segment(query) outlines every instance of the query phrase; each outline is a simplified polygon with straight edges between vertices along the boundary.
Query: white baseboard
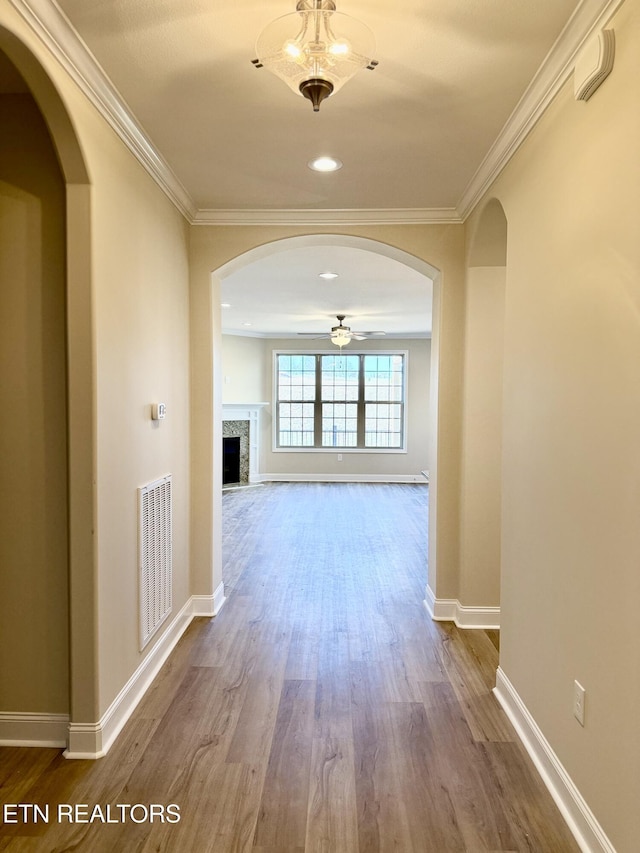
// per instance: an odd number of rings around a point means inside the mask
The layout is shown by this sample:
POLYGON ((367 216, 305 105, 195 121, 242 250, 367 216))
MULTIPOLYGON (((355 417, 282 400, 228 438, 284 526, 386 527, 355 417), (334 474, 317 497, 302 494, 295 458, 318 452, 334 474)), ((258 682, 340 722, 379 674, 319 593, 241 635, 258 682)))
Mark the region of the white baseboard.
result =
POLYGON ((498 668, 494 693, 511 722, 563 816, 583 853, 615 853, 615 849, 557 756, 546 739, 522 700, 502 669, 498 668))
POLYGON ((193 617, 214 617, 219 613, 227 600, 224 593, 224 585, 222 582, 211 596, 192 596, 192 613, 193 617))
POLYGON ((436 621, 453 621, 457 627, 464 629, 491 629, 500 630, 500 608, 483 606, 475 607, 462 605, 457 599, 437 599, 429 586, 427 586, 425 596, 424 605, 432 619, 436 621))
POLYGON ((70 716, 61 714, 27 713, 14 713, 0 712, 0 746, 46 747, 63 748, 67 745, 67 736, 70 716))
POLYGON ((303 482, 360 483, 399 483, 410 484, 417 483, 427 486, 428 482, 422 472, 414 474, 295 474, 268 473, 260 475, 260 482, 303 482))
MULTIPOLYGON (((97 723, 69 723, 68 728, 68 746, 64 753, 65 758, 74 759, 97 759, 105 755, 126 723, 190 623, 196 617, 217 615, 225 603, 224 588, 222 582, 211 596, 192 596, 176 616, 112 703, 107 711, 97 723)), ((62 745, 66 745, 66 739, 62 745)))

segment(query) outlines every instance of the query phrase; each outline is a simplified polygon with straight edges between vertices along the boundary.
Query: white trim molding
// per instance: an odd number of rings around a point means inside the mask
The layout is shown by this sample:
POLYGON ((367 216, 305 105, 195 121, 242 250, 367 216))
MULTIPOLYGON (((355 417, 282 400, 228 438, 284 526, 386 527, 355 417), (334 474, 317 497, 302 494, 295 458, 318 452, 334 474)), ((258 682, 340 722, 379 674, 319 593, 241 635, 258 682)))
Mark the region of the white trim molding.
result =
POLYGON ((308 225, 312 226, 335 225, 386 225, 401 224, 408 225, 461 223, 462 221, 455 208, 412 208, 408 209, 199 209, 191 223, 197 225, 272 225, 285 226, 308 225))
POLYGON ((50 0, 9 0, 14 7, 126 146, 188 221, 193 221, 197 211, 196 205, 167 162, 157 150, 135 116, 77 31, 59 6, 50 0))
POLYGON ((583 853, 615 853, 615 849, 584 799, 505 673, 498 667, 494 693, 513 726, 560 811, 583 853))
POLYGON ((424 605, 431 618, 435 621, 453 621, 459 629, 486 629, 500 630, 500 607, 474 606, 463 605, 456 599, 437 599, 428 585, 425 594, 424 605))
POLYGON ((465 220, 527 136, 573 71, 577 56, 594 31, 607 25, 624 0, 582 0, 545 59, 510 117, 464 191, 456 207, 396 209, 320 209, 198 209, 191 196, 154 145, 116 88, 62 10, 52 0, 9 0, 13 6, 187 220, 190 224, 211 225, 364 225, 461 223, 465 220))
POLYGON ((582 0, 554 44, 468 185, 457 205, 457 213, 464 222, 527 137, 573 72, 577 57, 587 41, 595 31, 604 27, 611 19, 624 0, 582 0))
POLYGON ((69 724, 69 716, 65 714, 25 713, 16 713, 0 712, 0 746, 65 748, 67 741, 67 736, 69 724))
POLYGON ((263 408, 269 406, 267 402, 241 404, 223 403, 222 408, 223 412, 222 421, 249 421, 249 484, 261 482, 259 472, 260 466, 260 413, 263 408))
POLYGON ((422 474, 378 474, 320 474, 266 473, 260 476, 260 482, 316 482, 339 483, 391 483, 428 485, 422 474))
MULTIPOLYGON (((68 747, 63 754, 66 759, 96 759, 104 756, 110 748, 191 622, 194 618, 214 616, 219 613, 225 602, 224 587, 222 582, 211 596, 194 596, 189 599, 167 628, 148 655, 144 659, 102 717, 97 723, 68 723, 68 747)), ((67 742, 64 738, 59 746, 65 746, 67 742)))
POLYGON ((192 596, 192 606, 193 617, 214 617, 218 614, 226 602, 223 583, 222 582, 211 596, 192 596))

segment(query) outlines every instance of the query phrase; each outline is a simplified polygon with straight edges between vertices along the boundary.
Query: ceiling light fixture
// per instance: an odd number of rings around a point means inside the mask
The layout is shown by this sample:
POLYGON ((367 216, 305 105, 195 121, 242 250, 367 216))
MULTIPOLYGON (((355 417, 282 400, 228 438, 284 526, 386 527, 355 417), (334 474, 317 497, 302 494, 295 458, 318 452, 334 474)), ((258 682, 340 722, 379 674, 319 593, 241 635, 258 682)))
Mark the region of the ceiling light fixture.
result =
POLYGON ((341 348, 349 344, 351 340, 364 340, 370 337, 386 335, 384 331, 370 331, 364 332, 352 331, 350 327, 343 325, 344 315, 340 314, 336 316, 339 322, 338 325, 332 327, 330 333, 304 332, 298 332, 298 336, 316 338, 321 337, 330 339, 332 343, 341 348))
POLYGON ((320 277, 326 280, 330 280, 334 279, 338 277, 338 273, 328 272, 324 272, 319 274, 319 278, 320 277))
POLYGON ((350 343, 351 337, 348 332, 351 331, 346 327, 341 328, 336 326, 330 337, 331 342, 341 348, 350 343))
POLYGON ((340 324, 331 328, 330 338, 331 342, 341 348, 349 344, 351 340, 355 335, 351 331, 350 327, 344 326, 342 321, 345 319, 345 315, 336 315, 340 324))
POLYGON ((322 101, 336 91, 362 68, 374 70, 378 63, 373 57, 375 50, 375 40, 371 31, 366 25, 347 15, 337 12, 334 0, 298 0, 295 12, 283 15, 267 25, 256 41, 257 58, 251 61, 258 68, 265 67, 282 80, 295 92, 301 94, 312 102, 314 112, 318 112, 322 101))
POLYGON ((326 156, 322 156, 308 162, 308 165, 312 170, 322 172, 331 172, 339 170, 342 166, 342 162, 332 157, 326 156))

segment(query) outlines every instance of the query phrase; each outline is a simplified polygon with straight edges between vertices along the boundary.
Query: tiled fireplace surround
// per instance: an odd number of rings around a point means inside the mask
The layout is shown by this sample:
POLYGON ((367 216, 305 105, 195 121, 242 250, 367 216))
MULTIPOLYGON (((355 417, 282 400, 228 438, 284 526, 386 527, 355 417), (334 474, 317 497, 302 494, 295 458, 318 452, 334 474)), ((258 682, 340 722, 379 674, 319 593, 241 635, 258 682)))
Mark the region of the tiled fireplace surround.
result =
POLYGON ((267 403, 255 403, 251 404, 223 404, 223 416, 222 433, 223 437, 240 437, 240 485, 247 485, 259 481, 259 423, 260 411, 267 403))

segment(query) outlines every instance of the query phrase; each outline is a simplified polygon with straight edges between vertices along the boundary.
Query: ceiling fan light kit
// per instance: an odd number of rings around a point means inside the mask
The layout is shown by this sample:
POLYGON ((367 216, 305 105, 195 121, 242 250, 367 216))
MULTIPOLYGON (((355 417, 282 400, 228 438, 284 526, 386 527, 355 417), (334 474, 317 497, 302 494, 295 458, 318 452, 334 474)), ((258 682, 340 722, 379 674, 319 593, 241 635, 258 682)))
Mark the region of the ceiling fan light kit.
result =
POLYGON ((375 39, 370 29, 364 24, 348 15, 337 12, 334 0, 298 0, 295 12, 284 15, 271 22, 262 32, 256 42, 257 59, 251 60, 256 68, 264 67, 282 80, 295 92, 302 95, 312 103, 314 112, 318 112, 323 101, 334 93, 362 68, 374 69, 378 63, 373 57, 375 50, 375 39))
POLYGON ((350 327, 342 325, 346 315, 335 315, 340 324, 332 327, 330 333, 297 333, 302 337, 327 338, 334 344, 340 348, 349 344, 353 340, 365 340, 370 337, 379 336, 383 336, 387 333, 383 331, 376 331, 358 332, 352 331, 350 327))
POLYGON ((343 329, 335 326, 330 338, 331 342, 341 348, 344 346, 350 344, 351 338, 348 333, 348 326, 343 329))

